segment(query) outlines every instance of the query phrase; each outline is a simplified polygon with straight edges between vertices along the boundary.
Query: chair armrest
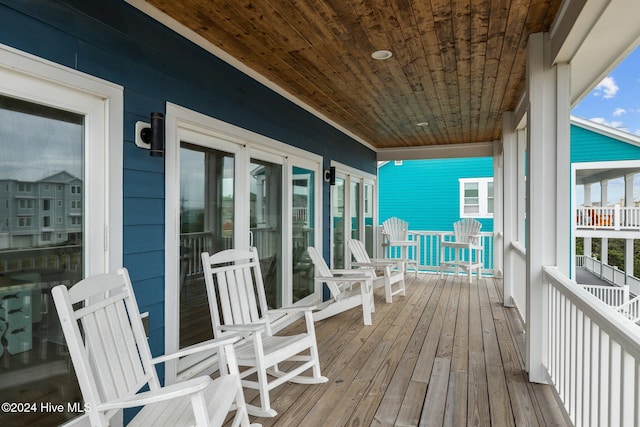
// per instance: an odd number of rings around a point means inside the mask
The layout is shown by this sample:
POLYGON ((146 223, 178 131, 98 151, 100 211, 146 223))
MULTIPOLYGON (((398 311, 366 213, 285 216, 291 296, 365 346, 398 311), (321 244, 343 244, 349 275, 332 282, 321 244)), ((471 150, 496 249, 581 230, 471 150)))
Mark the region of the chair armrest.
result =
POLYGON ((144 392, 113 401, 103 403, 97 406, 96 410, 101 411, 142 406, 149 404, 174 399, 179 397, 204 391, 213 380, 207 376, 201 376, 196 378, 173 384, 162 388, 162 389, 144 392))
POLYGON ((353 276, 347 277, 348 276, 339 277, 341 276, 335 277, 316 277, 315 280, 322 282, 327 282, 350 283, 355 283, 368 280, 372 280, 370 276, 361 275, 357 276, 353 276))
POLYGON ((361 262, 352 262, 352 265, 356 266, 367 267, 379 268, 388 266, 392 266, 396 264, 397 263, 390 260, 370 260, 372 261, 367 263, 361 262))
POLYGON ((307 306, 284 307, 282 307, 278 309, 269 309, 267 313, 268 314, 280 314, 297 313, 315 310, 317 309, 317 305, 305 305, 307 306))
POLYGON ((258 332, 263 330, 266 324, 266 320, 261 320, 263 321, 251 323, 238 325, 224 325, 218 326, 218 329, 222 331, 241 332, 258 332))
POLYGON ((167 361, 192 354, 210 350, 237 342, 241 337, 237 335, 228 335, 230 336, 213 339, 184 348, 174 353, 164 355, 151 359, 151 363, 154 364, 162 363, 167 361))
MULTIPOLYGON (((362 276, 364 271, 374 271, 374 268, 368 267, 370 268, 350 269, 337 269, 331 270, 332 275, 333 274, 344 275, 355 275, 362 276)), ((335 275, 333 278, 336 279, 335 275)), ((337 277, 341 277, 343 276, 339 276, 337 277)))

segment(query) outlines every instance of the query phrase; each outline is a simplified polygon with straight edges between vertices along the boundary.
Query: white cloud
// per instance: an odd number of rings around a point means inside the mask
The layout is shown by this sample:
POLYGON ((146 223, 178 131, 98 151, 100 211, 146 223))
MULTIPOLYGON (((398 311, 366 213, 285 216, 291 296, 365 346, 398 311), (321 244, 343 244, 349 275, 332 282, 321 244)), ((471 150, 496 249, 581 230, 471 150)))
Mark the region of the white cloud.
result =
POLYGON ((593 92, 595 96, 603 96, 603 98, 608 99, 612 98, 616 95, 619 90, 619 88, 616 83, 614 77, 608 76, 601 81, 596 87, 593 92))
POLYGON ((616 108, 613 113, 613 117, 619 117, 623 114, 625 114, 628 112, 623 108, 616 108))
POLYGON ((623 126, 623 122, 619 121, 609 121, 604 118, 600 117, 589 118, 590 121, 607 126, 614 128, 622 128, 623 126))

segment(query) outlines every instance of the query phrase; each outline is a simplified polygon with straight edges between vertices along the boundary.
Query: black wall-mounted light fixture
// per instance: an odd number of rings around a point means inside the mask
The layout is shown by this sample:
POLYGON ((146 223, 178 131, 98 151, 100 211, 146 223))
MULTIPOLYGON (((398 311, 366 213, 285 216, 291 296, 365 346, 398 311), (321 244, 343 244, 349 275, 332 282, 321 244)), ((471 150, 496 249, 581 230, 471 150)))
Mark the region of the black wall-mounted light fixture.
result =
POLYGON ((324 180, 330 184, 331 185, 335 185, 336 173, 336 169, 332 165, 329 169, 324 171, 324 180))
POLYGON ((135 142, 138 147, 150 150, 150 155, 153 157, 163 157, 165 138, 164 113, 152 112, 150 115, 150 124, 140 121, 136 122, 135 133, 135 142))

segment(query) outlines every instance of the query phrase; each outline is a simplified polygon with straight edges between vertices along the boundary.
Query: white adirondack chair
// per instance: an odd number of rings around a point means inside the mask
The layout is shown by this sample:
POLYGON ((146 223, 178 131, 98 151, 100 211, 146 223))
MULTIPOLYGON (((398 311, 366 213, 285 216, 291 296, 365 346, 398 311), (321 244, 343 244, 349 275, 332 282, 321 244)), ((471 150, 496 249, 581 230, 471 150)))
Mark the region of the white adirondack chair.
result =
POLYGON ((373 285, 374 289, 380 287, 385 287, 385 297, 387 303, 392 303, 392 296, 398 294, 405 296, 405 283, 404 274, 400 268, 398 271, 391 270, 395 263, 387 259, 370 259, 370 258, 363 243, 356 239, 349 239, 348 246, 352 255, 356 261, 350 264, 358 267, 367 267, 372 268, 371 272, 373 279, 373 285), (391 286, 397 284, 396 289, 391 286))
POLYGON ((481 223, 474 219, 470 218, 465 218, 454 223, 454 232, 443 234, 441 238, 440 271, 441 278, 445 270, 453 268, 456 276, 459 274, 460 267, 466 270, 469 278, 469 283, 472 283, 472 273, 475 269, 478 281, 479 281, 482 274, 483 262, 483 254, 484 250, 479 232, 481 228, 481 223), (446 240, 447 236, 454 236, 454 240, 446 240), (453 252, 453 259, 449 258, 453 252))
POLYGON ((419 242, 416 234, 409 231, 407 222, 397 217, 391 217, 383 222, 383 229, 384 245, 388 248, 385 252, 387 254, 390 248, 399 247, 402 253, 401 257, 397 260, 400 271, 406 272, 406 267, 413 264, 416 278, 418 273, 419 247, 419 242), (415 259, 409 258, 409 248, 413 248, 413 252, 415 255, 415 259), (413 239, 409 239, 409 235, 413 235, 413 239))
POLYGON ((269 417, 277 416, 277 412, 271 408, 269 391, 288 381, 296 383, 309 384, 322 383, 329 380, 321 375, 314 325, 311 312, 314 307, 292 307, 277 309, 268 309, 260 267, 260 263, 256 248, 249 251, 236 249, 225 250, 212 255, 205 252, 201 254, 214 333, 214 337, 221 338, 233 333, 242 333, 245 338, 235 345, 238 364, 249 368, 241 372, 242 386, 259 390, 261 407, 247 404, 250 415, 269 417), (272 334, 271 317, 304 312, 306 324, 306 332, 295 335, 281 336, 272 334), (279 364, 284 362, 294 362, 289 370, 284 372, 279 369, 279 364), (257 377, 257 382, 246 378, 255 373, 257 377), (313 375, 300 375, 310 369, 313 375))
POLYGON ((313 320, 319 321, 343 312, 352 308, 362 306, 364 325, 372 325, 371 313, 375 311, 373 295, 373 279, 371 273, 360 269, 350 269, 330 270, 324 259, 314 247, 308 247, 308 253, 315 267, 315 279, 316 286, 320 286, 324 283, 329 287, 331 299, 318 305, 319 311, 313 312, 313 320))
POLYGON ((249 422, 233 346, 238 337, 230 337, 220 340, 213 340, 184 349, 174 354, 152 358, 138 308, 127 271, 121 268, 116 274, 102 274, 82 280, 69 289, 61 284, 52 290, 53 297, 78 380, 85 404, 89 406, 88 416, 92 426, 108 426, 110 418, 120 409, 144 406, 128 426, 221 426, 230 410, 237 409, 232 425, 250 426, 249 422), (161 388, 154 365, 174 358, 217 348, 230 367, 220 377, 214 380, 205 376, 161 388), (139 392, 144 386, 148 386, 149 391, 139 392), (74 309, 75 303, 83 306, 74 309))

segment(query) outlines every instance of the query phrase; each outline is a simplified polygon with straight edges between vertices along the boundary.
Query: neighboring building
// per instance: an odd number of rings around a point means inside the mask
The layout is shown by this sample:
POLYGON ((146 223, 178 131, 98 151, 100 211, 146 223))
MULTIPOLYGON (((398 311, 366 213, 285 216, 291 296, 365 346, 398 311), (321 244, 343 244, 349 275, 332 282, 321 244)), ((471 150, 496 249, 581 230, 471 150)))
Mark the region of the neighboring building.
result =
MULTIPOLYGON (((637 194, 640 189, 634 186, 634 176, 640 172, 640 137, 573 116, 571 122, 571 158, 574 189, 573 250, 575 254, 575 238, 585 238, 585 256, 592 256, 590 238, 602 239, 601 253, 594 256, 606 265, 608 247, 606 238, 617 238, 626 239, 625 265, 623 269, 629 276, 638 276, 640 272, 634 271, 633 255, 633 241, 640 238, 640 211, 637 194), (606 202, 609 198, 608 184, 612 179, 623 180, 629 203, 619 198, 614 202, 606 202)), ((463 217, 475 218, 482 223, 482 232, 492 232, 494 228, 493 158, 480 158, 432 159, 382 163, 379 167, 379 222, 394 216, 408 220, 410 229, 416 231, 451 231, 453 223, 463 217)), ((640 285, 632 284, 632 291, 640 292, 640 285)), ((487 258, 487 271, 491 269, 491 261, 487 258)), ((485 244, 489 245, 493 243, 486 239, 485 244)), ((424 251, 430 250, 425 246, 424 251)))
MULTIPOLYGON (((477 218, 482 224, 482 231, 493 231, 493 158, 450 158, 381 163, 379 167, 379 222, 394 216, 408 220, 411 230, 451 231, 453 222, 463 217, 477 218)), ((587 171, 600 171, 596 177, 599 183, 602 177, 609 179, 640 172, 640 137, 572 116, 571 135, 571 160, 577 172, 575 183, 582 186, 589 181, 582 178, 587 171), (604 162, 625 162, 616 164, 604 162)), ((638 205, 637 195, 631 205, 638 205)), ((601 202, 593 202, 594 207, 601 202)))
POLYGON ((39 247, 64 244, 65 243, 74 244, 82 241, 82 217, 83 189, 82 180, 65 171, 54 172, 25 168, 15 173, 0 177, 0 250, 10 248, 14 249, 39 247))
POLYGON ((379 219, 381 223, 388 218, 395 216, 408 221, 411 230, 447 231, 452 230, 452 224, 463 216, 476 217, 482 224, 482 231, 493 231, 493 158, 458 158, 451 159, 410 160, 397 164, 393 162, 384 163, 379 168, 379 219))

